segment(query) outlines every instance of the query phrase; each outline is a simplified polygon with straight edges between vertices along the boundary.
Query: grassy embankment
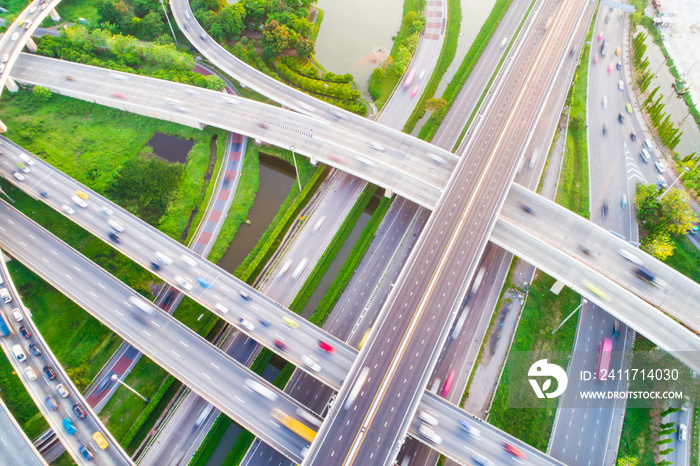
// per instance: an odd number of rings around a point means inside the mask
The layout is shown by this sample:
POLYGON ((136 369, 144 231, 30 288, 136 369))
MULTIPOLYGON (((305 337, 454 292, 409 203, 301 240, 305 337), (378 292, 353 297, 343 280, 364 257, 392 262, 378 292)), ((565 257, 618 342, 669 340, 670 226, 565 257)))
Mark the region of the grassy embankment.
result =
MULTIPOLYGON (((29 92, 21 91, 16 94, 4 94, 0 117, 8 126, 8 137, 81 182, 102 193, 109 189, 118 170, 131 161, 151 157, 143 147, 156 131, 197 140, 196 144, 179 186, 173 186, 172 196, 177 197, 183 192, 197 192, 203 189, 196 181, 207 168, 209 157, 208 149, 214 130, 200 131, 54 95, 46 104, 38 104, 29 92)), ((111 332, 17 263, 11 263, 13 277, 28 307, 32 309, 39 328, 61 363, 69 372, 79 388, 84 388, 120 342, 111 332)), ((2 185, 17 202, 16 207, 135 289, 146 293, 154 278, 149 272, 141 268, 42 203, 33 200, 7 184, 2 185)), ((24 402, 26 395, 22 390, 3 390, 9 407, 22 406, 15 414, 30 437, 40 432, 45 425, 37 421, 27 422, 38 415, 36 408, 24 402)), ((162 220, 175 222, 190 215, 181 208, 168 211, 162 220)), ((189 309, 189 313, 199 315, 200 309, 189 309)))
MULTIPOLYGON (((388 70, 380 76, 375 70, 369 80, 369 93, 373 97, 375 106, 380 110, 389 98, 397 85, 405 70, 404 69, 396 70, 393 62, 397 56, 401 55, 405 50, 410 49, 413 41, 417 44, 418 37, 413 28, 412 22, 406 20, 407 15, 412 14, 423 15, 426 4, 426 0, 404 0, 401 25, 395 37, 390 53, 392 65, 388 65, 388 70)), ((450 4, 456 4, 459 8, 459 2, 450 2, 450 4)), ((407 56, 406 65, 411 60, 407 56)))
POLYGON ((447 2, 447 23, 443 45, 438 62, 433 69, 425 89, 419 97, 412 113, 404 125, 403 131, 410 134, 419 120, 425 114, 426 108, 426 102, 433 97, 442 78, 455 57, 461 25, 462 12, 461 9, 461 2, 447 2))
MULTIPOLYGON (((567 288, 563 289, 557 297, 549 291, 555 280, 540 272, 530 287, 527 300, 510 351, 533 351, 545 354, 549 351, 571 352, 576 330, 576 319, 570 320, 552 336, 551 332, 580 303, 580 295, 567 288)), ((576 83, 569 97, 571 104, 571 121, 575 118, 585 122, 582 129, 573 133, 569 149, 565 153, 561 177, 562 184, 557 193, 557 203, 587 217, 588 187, 588 166, 585 142, 585 123, 588 53, 586 48, 581 56, 575 79, 576 83)), ((508 391, 530 390, 525 380, 515 381, 506 379, 509 371, 515 369, 516 359, 509 357, 498 389, 494 397, 489 422, 543 451, 547 448, 557 406, 555 399, 547 408, 535 409, 508 408, 508 391)), ((561 361, 552 361, 565 367, 569 364, 565 357, 561 361)), ((506 288, 515 287, 510 279, 506 288)), ((589 28, 588 38, 593 33, 589 28)))
MULTIPOLYGON (((513 0, 497 0, 489 16, 484 23, 454 76, 450 81, 441 97, 445 102, 445 106, 439 111, 429 117, 419 133, 419 138, 427 141, 431 140, 445 116, 448 112, 499 24, 503 16, 513 0)), ((416 123, 425 114, 425 101, 433 96, 445 72, 449 66, 455 54, 460 26, 460 21, 449 21, 445 45, 445 55, 438 64, 436 73, 432 75, 431 80, 422 96, 421 100, 405 126, 405 130, 412 131, 416 123)), ((450 15, 455 7, 450 4, 450 15)))
MULTIPOLYGON (((310 321, 321 326, 329 314, 370 244, 391 202, 389 198, 383 198, 358 240, 336 279, 329 288, 310 321)), ((377 188, 369 186, 362 194, 338 231, 295 299, 290 308, 296 312, 301 311, 340 249, 377 188)), ((224 433, 232 421, 225 416, 220 416, 195 455, 192 465, 205 465, 224 433)), ((225 464, 230 465, 238 464, 242 459, 255 438, 253 434, 244 430, 239 437, 226 458, 225 464)), ((261 374, 274 354, 264 348, 251 366, 252 371, 261 374)), ((296 366, 287 363, 273 382, 278 388, 284 389, 296 366)))

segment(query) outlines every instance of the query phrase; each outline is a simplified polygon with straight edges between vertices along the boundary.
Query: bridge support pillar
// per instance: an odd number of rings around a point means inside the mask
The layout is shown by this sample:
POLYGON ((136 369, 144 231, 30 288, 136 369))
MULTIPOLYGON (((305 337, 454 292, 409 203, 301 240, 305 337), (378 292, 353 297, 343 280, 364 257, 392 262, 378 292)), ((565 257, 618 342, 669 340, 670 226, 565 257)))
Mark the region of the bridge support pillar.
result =
POLYGON ((393 196, 393 190, 390 188, 385 188, 385 191, 384 196, 389 198, 393 196))
POLYGON ((6 88, 11 92, 17 92, 18 90, 18 86, 14 80, 10 77, 8 76, 5 83, 6 88))
POLYGON ((50 12, 50 16, 52 19, 52 20, 56 22, 60 20, 61 18, 60 16, 54 8, 50 12))
POLYGON ((315 167, 317 166, 319 162, 315 157, 311 156, 310 158, 310 162, 313 167, 315 167))
POLYGON ((0 133, 5 133, 7 130, 7 128, 5 124, 1 121, 0 122, 0 133))
POLYGON ((36 43, 35 43, 31 37, 29 38, 28 38, 25 44, 28 51, 32 53, 36 53, 37 49, 36 43))

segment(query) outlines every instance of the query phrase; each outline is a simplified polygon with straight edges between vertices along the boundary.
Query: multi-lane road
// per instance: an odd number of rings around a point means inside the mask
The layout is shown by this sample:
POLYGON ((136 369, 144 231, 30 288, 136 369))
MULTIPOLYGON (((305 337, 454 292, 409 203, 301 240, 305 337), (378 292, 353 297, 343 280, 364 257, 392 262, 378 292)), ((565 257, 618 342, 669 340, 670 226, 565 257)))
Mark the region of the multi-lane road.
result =
POLYGON ((93 455, 101 464, 118 465, 127 465, 132 463, 128 455, 115 440, 86 403, 84 399, 67 375, 33 323, 31 313, 23 304, 6 269, 4 261, 0 265, 0 278, 4 282, 0 287, 8 291, 11 301, 0 305, 6 323, 10 329, 10 335, 2 338, 1 343, 4 351, 29 394, 48 423, 76 462, 83 464, 93 455), (93 436, 100 436, 105 443, 100 447, 93 436))
POLYGON ((2 446, 3 460, 8 464, 30 466, 46 466, 47 464, 40 455, 14 418, 7 407, 4 402, 0 398, 0 442, 2 446))
POLYGON ((378 185, 428 208, 434 207, 456 163, 456 156, 408 135, 375 123, 373 131, 357 132, 344 119, 330 122, 258 102, 234 96, 223 97, 221 93, 206 89, 39 56, 22 54, 13 67, 11 76, 19 82, 43 86, 57 93, 148 116, 200 128, 208 125, 245 135, 282 148, 293 147, 296 154, 300 154, 335 167, 378 185))
POLYGON ((529 39, 523 42, 515 60, 507 65, 508 70, 493 90, 497 96, 478 125, 478 135, 457 168, 384 309, 378 328, 361 353, 336 401, 336 407, 319 431, 319 439, 312 446, 308 458, 309 464, 345 464, 364 462, 387 465, 396 456, 398 442, 405 434, 418 405, 415 394, 423 391, 452 323, 467 290, 464 284, 476 271, 476 259, 481 255, 498 210, 515 172, 515 166, 531 120, 558 68, 557 64, 568 52, 573 26, 590 14, 581 3, 566 2, 556 7, 546 3, 530 25, 529 39), (550 29, 540 29, 548 20, 552 25, 550 29), (342 408, 350 408, 350 416, 342 408))

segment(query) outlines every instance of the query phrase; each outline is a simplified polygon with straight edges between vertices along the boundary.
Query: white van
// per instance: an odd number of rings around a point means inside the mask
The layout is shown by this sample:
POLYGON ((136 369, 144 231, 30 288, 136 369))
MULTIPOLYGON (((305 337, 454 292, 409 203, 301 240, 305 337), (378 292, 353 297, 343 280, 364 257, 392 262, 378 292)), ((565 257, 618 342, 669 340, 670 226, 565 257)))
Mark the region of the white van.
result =
POLYGON ((18 362, 22 362, 26 360, 26 356, 21 346, 19 345, 15 345, 12 347, 12 351, 18 361, 18 362))
POLYGON ((155 252, 155 255, 158 261, 165 265, 169 265, 173 263, 172 259, 168 256, 160 252, 155 252))
POLYGON ((119 233, 123 233, 125 229, 122 225, 118 223, 114 220, 110 218, 110 219, 107 220, 108 225, 115 231, 119 233))
POLYGON ((245 384, 248 388, 263 396, 269 400, 273 402, 277 400, 278 396, 275 392, 270 389, 262 384, 252 379, 246 379, 245 384))

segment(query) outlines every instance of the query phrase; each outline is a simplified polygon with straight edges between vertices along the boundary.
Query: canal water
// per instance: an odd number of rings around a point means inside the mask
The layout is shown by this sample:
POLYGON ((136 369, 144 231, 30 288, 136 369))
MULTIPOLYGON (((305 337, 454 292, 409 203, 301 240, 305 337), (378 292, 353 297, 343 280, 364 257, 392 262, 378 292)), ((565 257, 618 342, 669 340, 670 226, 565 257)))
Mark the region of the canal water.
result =
POLYGON ((381 197, 375 195, 370 201, 343 245, 329 268, 319 283, 314 292, 302 311, 301 315, 308 320, 313 314, 321 300, 332 283, 337 277, 343 265, 349 256, 363 230, 365 228, 378 205, 381 197))
POLYGON ((259 189, 248 215, 249 224, 242 224, 232 242, 218 264, 222 268, 227 271, 233 273, 253 249, 262 235, 267 229, 292 187, 296 183, 294 167, 286 162, 275 157, 260 153, 260 180, 259 189))
POLYGON ((326 70, 338 74, 350 73, 355 77, 355 82, 365 99, 370 99, 368 91, 368 80, 374 68, 381 64, 389 53, 393 44, 393 37, 400 28, 403 8, 403 0, 352 0, 318 0, 317 7, 323 11, 324 15, 316 42, 315 60, 326 70))
POLYGON ((147 145, 153 148, 153 153, 158 156, 170 162, 186 164, 187 160, 187 156, 195 143, 193 140, 186 139, 182 139, 176 136, 168 135, 161 133, 157 133, 148 141, 147 145))
POLYGON ((675 92, 672 86, 675 79, 668 69, 668 66, 664 63, 665 59, 661 50, 648 35, 646 41, 647 48, 646 56, 649 60, 649 70, 653 75, 651 83, 648 88, 649 93, 659 85, 660 88, 655 97, 658 98, 661 94, 665 95, 662 100, 664 104, 663 111, 670 115, 671 122, 683 132, 680 143, 674 149, 681 159, 695 151, 700 156, 700 132, 692 116, 688 116, 689 112, 686 104, 675 92))

